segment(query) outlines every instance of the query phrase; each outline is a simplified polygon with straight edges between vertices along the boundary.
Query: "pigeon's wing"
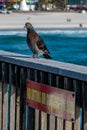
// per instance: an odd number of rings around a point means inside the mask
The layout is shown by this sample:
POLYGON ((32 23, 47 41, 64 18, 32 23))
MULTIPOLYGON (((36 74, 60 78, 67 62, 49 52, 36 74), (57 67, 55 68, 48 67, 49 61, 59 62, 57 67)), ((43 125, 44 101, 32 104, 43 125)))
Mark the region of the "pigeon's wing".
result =
POLYGON ((36 32, 32 30, 30 30, 28 34, 27 32, 27 43, 29 47, 31 50, 31 52, 32 50, 34 54, 35 52, 35 48, 34 47, 38 38, 38 36, 36 32))
POLYGON ((34 30, 29 32, 29 34, 28 34, 28 41, 29 41, 28 44, 30 48, 33 51, 33 53, 37 53, 38 50, 37 50, 37 48, 40 50, 43 51, 43 54, 45 58, 53 59, 50 57, 50 52, 48 50, 42 38, 34 30), (36 46, 38 46, 36 47, 36 46), (30 42, 30 43, 29 43, 30 42), (36 44, 36 45, 35 44, 36 44), (34 46, 35 45, 35 46, 34 46), (33 48, 34 47, 34 48, 33 48))
POLYGON ((27 38, 28 41, 28 38, 30 42, 31 40, 32 44, 34 40, 36 42, 38 38, 38 35, 35 31, 31 30, 28 35, 27 38))
POLYGON ((38 38, 37 44, 38 48, 44 52, 43 55, 46 59, 52 59, 52 56, 51 58, 50 53, 47 48, 43 40, 39 35, 38 38))
POLYGON ((39 49, 45 52, 50 54, 50 53, 47 48, 42 38, 38 35, 38 39, 36 43, 39 49))
POLYGON ((28 35, 28 39, 31 45, 32 44, 36 44, 39 49, 43 51, 47 51, 50 55, 50 53, 47 48, 42 38, 41 39, 41 35, 40 37, 36 32, 31 30, 28 35))

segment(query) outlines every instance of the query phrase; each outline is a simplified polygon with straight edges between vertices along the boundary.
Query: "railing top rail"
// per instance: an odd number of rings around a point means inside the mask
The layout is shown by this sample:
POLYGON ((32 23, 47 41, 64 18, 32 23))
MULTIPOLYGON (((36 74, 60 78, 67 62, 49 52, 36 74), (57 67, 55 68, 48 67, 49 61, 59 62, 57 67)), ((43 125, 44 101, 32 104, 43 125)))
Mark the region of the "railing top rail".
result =
POLYGON ((80 80, 87 81, 87 67, 73 64, 61 62, 56 61, 52 60, 49 60, 41 58, 40 59, 34 58, 36 59, 31 58, 27 55, 23 55, 9 52, 5 51, 2 51, 1 49, 0 54, 0 61, 2 62, 6 62, 11 64, 18 65, 24 67, 36 69, 43 71, 45 71, 51 73, 60 75, 76 79, 80 80))

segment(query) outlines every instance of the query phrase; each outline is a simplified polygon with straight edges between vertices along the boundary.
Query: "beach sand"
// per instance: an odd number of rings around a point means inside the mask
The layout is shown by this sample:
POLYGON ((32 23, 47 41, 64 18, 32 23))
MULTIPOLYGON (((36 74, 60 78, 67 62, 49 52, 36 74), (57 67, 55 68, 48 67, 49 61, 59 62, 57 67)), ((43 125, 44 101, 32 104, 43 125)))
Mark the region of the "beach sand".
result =
POLYGON ((13 12, 9 14, 0 14, 0 30, 5 29, 24 29, 24 25, 26 22, 30 22, 34 27, 35 28, 42 28, 40 29, 44 28, 51 29, 66 28, 87 28, 87 13, 83 14, 84 13, 67 13, 65 12, 61 13, 63 12, 57 13, 59 12, 54 13, 54 12, 45 13, 41 12, 42 13, 37 12, 21 13, 15 13, 13 12))

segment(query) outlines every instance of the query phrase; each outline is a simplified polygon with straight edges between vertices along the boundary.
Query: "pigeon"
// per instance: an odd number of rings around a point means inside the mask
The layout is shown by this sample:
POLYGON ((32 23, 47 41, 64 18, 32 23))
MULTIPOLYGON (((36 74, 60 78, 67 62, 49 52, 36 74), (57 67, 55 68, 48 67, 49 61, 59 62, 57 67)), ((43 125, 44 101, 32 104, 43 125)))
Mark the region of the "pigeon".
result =
POLYGON ((41 55, 45 56, 43 57, 47 59, 52 59, 52 56, 51 58, 50 53, 47 48, 43 40, 39 34, 38 36, 38 34, 35 30, 31 23, 27 23, 29 22, 25 23, 25 27, 27 30, 27 42, 28 46, 33 53, 33 56, 31 57, 35 58, 35 54, 39 59, 40 55, 41 55))

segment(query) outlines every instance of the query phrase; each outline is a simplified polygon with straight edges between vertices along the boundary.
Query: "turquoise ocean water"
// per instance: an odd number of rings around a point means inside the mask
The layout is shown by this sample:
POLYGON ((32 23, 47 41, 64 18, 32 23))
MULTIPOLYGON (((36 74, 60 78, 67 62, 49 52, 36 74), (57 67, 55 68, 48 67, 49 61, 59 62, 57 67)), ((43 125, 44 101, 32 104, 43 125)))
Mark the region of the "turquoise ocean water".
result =
MULTIPOLYGON (((82 65, 87 66, 87 30, 37 30, 37 31, 42 38, 43 38, 46 45, 50 52, 53 59, 59 61, 67 62, 82 65)), ((18 53, 30 55, 32 55, 32 53, 29 49, 26 42, 26 30, 16 30, 12 31, 0 31, 0 50, 4 50, 13 52, 18 53)))

